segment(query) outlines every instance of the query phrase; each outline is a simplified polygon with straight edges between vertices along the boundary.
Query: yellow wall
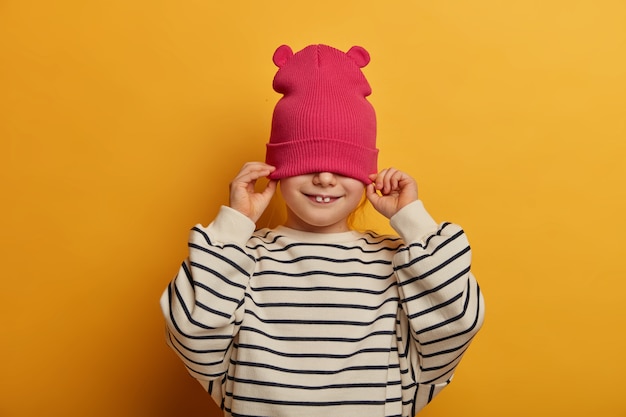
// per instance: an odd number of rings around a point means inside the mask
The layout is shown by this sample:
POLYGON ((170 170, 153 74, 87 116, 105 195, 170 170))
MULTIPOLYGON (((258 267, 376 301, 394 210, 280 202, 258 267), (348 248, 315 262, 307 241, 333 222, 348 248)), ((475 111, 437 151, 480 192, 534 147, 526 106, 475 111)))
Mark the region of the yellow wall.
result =
MULTIPOLYGON (((187 231, 196 222, 208 223, 227 197, 227 184, 245 160, 262 159, 272 108, 278 97, 271 89, 272 53, 281 42, 299 49, 311 43, 327 43, 345 50, 357 43, 369 49, 373 59, 365 71, 374 89, 372 100, 378 111, 381 166, 394 164, 417 177, 423 200, 436 219, 460 222, 470 234, 475 254, 474 267, 488 300, 486 325, 461 366, 456 381, 429 406, 422 416, 586 416, 625 417, 624 375, 626 371, 626 275, 624 241, 626 234, 626 3, 619 1, 355 1, 132 1, 0 1, 1 276, 0 416, 217 416, 215 408, 165 345, 158 297, 185 255, 187 231)), ((368 212, 374 226, 385 228, 383 220, 368 212)))

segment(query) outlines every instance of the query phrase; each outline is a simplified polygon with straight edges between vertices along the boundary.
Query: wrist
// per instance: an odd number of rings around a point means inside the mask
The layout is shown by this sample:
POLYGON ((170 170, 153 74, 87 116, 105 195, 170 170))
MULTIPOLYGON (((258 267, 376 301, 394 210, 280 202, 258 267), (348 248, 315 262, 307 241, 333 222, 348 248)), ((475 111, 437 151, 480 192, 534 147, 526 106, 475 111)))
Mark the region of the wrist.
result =
POLYGON ((390 220, 390 224, 394 229, 403 239, 405 243, 418 241, 437 230, 437 224, 426 210, 421 200, 415 200, 396 212, 390 220))
POLYGON ((251 236, 255 229, 255 223, 247 216, 234 208, 222 205, 216 217, 213 221, 207 228, 207 232, 214 240, 224 243, 231 243, 240 246, 244 246, 251 236))

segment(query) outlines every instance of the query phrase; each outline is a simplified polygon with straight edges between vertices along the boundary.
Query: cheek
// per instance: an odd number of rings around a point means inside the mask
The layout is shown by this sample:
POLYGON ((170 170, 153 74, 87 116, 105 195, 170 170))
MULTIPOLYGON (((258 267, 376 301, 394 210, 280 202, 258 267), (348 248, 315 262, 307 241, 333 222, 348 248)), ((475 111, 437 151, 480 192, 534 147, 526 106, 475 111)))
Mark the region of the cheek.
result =
POLYGON ((279 189, 284 198, 288 198, 296 192, 296 187, 293 181, 289 181, 288 179, 282 179, 279 183, 279 189))
POLYGON ((353 180, 357 182, 350 185, 352 186, 349 187, 350 193, 355 199, 360 200, 363 196, 365 192, 365 185, 359 181, 353 180))
POLYGON ((352 205, 354 210, 355 209, 359 206, 364 199, 365 198, 364 194, 365 190, 363 186, 359 183, 359 186, 355 187, 351 190, 349 200, 351 207, 352 205))

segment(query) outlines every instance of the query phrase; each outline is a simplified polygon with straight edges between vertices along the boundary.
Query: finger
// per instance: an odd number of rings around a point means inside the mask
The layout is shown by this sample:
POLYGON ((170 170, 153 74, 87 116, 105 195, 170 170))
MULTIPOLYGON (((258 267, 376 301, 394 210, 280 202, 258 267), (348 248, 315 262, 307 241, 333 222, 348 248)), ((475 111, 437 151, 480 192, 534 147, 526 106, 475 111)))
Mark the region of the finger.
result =
POLYGON ((256 165, 254 166, 250 166, 244 167, 236 177, 233 182, 240 183, 244 183, 248 184, 255 181, 260 178, 268 176, 274 169, 273 167, 265 166, 260 166, 256 165))
POLYGON ((404 172, 397 170, 396 171, 392 176, 391 179, 391 189, 394 191, 400 191, 402 188, 402 183, 406 175, 404 172))
POLYGON ((418 189, 416 181, 412 177, 405 173, 404 172, 398 183, 399 189, 399 194, 403 199, 404 202, 409 202, 418 199, 418 189))
POLYGON ((275 167, 266 163, 257 161, 254 161, 250 162, 246 162, 243 166, 241 170, 247 169, 249 168, 262 167, 270 169, 275 169, 275 167))
POLYGON ((376 174, 372 174, 374 186, 376 190, 382 190, 384 185, 384 179, 387 169, 383 169, 376 174))
POLYGON ((381 189, 381 193, 384 195, 388 195, 392 191, 393 187, 392 183, 394 175, 398 172, 398 170, 392 167, 389 168, 384 171, 383 185, 381 189))
POLYGON ((260 162, 246 162, 240 170, 237 176, 245 175, 252 172, 267 172, 267 171, 271 172, 277 169, 273 166, 260 162))
POLYGON ((394 167, 390 167, 385 174, 383 193, 386 195, 390 193, 393 189, 393 178, 397 171, 394 167))
POLYGON ((374 174, 369 174, 369 176, 368 176, 372 184, 373 182, 374 186, 375 187, 376 187, 376 183, 379 176, 379 173, 372 173, 374 174))
POLYGON ((244 168, 240 173, 240 175, 245 176, 249 176, 251 175, 259 178, 267 175, 275 170, 273 167, 265 165, 252 165, 244 168))
POLYGON ((366 187, 366 197, 375 208, 377 208, 381 198, 382 198, 378 193, 376 189, 376 185, 374 183, 370 184, 366 187))
POLYGON ((278 181, 274 180, 270 180, 267 184, 265 188, 262 192, 262 194, 266 197, 267 197, 271 198, 272 197, 276 190, 278 181))

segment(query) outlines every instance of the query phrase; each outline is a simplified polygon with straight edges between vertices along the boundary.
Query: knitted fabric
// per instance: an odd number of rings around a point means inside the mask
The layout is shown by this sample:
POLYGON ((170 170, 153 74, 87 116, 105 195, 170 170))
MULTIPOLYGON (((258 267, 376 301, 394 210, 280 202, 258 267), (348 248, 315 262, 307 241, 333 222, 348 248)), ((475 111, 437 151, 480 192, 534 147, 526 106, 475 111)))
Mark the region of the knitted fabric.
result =
POLYGON ((274 78, 273 85, 275 91, 283 95, 274 109, 270 139, 267 145, 266 162, 277 168, 269 177, 275 179, 317 172, 331 172, 357 179, 364 183, 370 183, 368 175, 377 172, 376 119, 374 108, 366 98, 371 94, 371 88, 361 70, 371 61, 368 52, 362 47, 354 46, 346 53, 326 45, 311 45, 294 54, 289 46, 283 45, 274 52, 273 61, 279 68, 274 78))

